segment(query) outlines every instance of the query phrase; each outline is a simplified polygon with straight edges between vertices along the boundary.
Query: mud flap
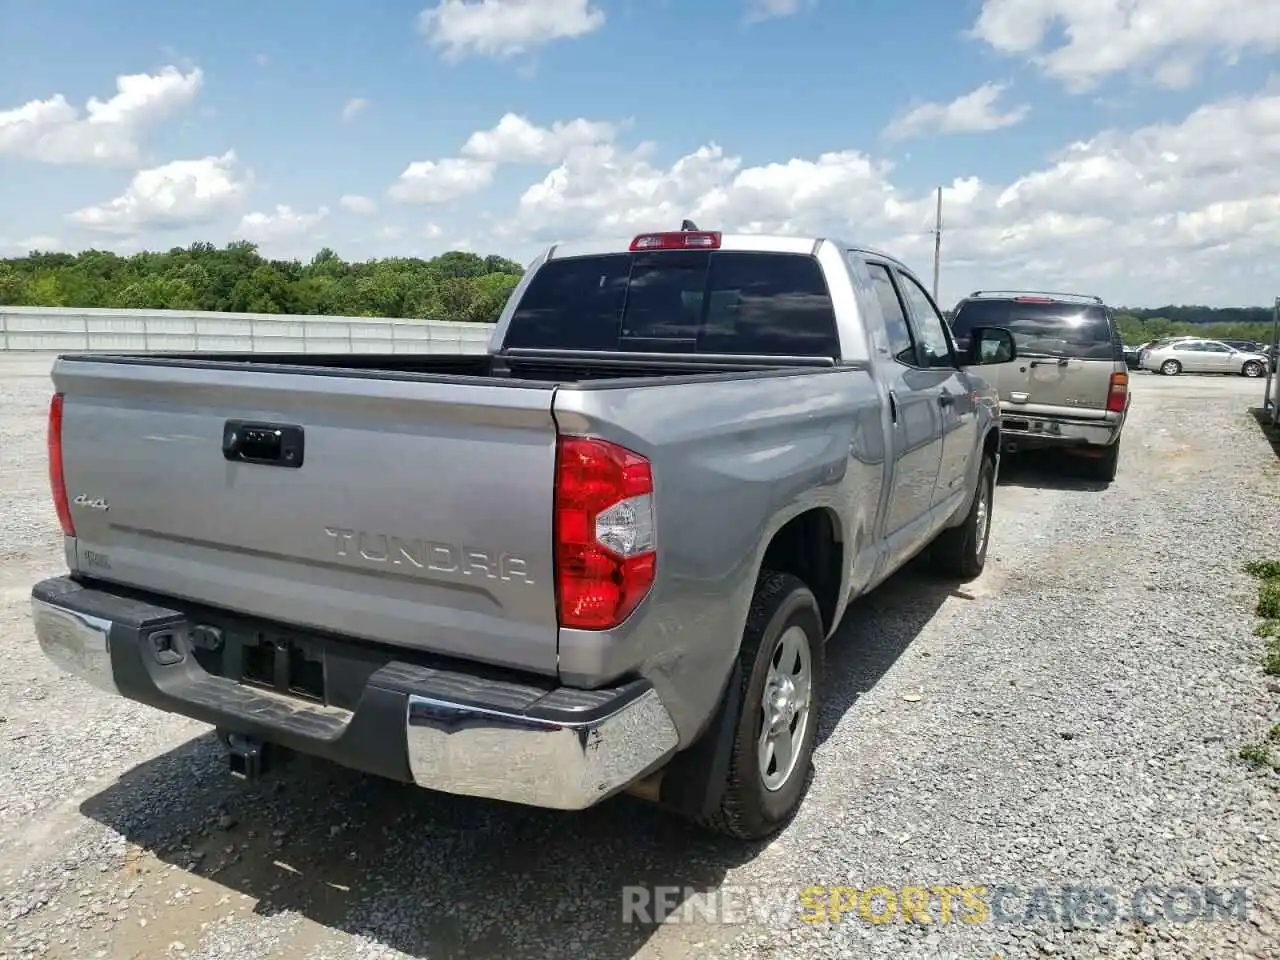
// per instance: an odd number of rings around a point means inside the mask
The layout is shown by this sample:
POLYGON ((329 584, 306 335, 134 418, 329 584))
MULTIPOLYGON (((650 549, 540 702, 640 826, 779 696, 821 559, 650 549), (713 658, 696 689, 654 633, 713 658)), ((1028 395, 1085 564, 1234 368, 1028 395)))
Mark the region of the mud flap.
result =
POLYGON ((720 806, 726 784, 742 698, 742 666, 736 659, 723 691, 719 708, 701 737, 691 746, 674 757, 664 770, 659 795, 659 804, 685 815, 696 818, 711 816, 720 806))

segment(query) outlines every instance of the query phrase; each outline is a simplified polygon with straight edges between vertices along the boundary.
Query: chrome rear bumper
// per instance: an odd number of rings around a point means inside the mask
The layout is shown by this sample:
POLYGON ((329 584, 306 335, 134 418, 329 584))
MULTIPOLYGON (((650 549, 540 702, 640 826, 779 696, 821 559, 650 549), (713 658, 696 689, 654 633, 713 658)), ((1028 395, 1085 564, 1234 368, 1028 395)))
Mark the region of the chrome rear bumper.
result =
POLYGON ((235 681, 206 671, 190 641, 192 625, 180 603, 162 597, 143 602, 61 577, 37 583, 32 595, 32 617, 38 643, 49 661, 102 691, 206 722, 226 731, 330 759, 339 764, 450 793, 558 809, 584 809, 620 791, 660 767, 679 745, 676 728, 654 689, 642 679, 608 690, 565 689, 536 678, 527 683, 494 679, 459 668, 444 669, 390 660, 370 674, 354 710, 341 710, 235 681), (158 657, 159 645, 173 652, 158 657))

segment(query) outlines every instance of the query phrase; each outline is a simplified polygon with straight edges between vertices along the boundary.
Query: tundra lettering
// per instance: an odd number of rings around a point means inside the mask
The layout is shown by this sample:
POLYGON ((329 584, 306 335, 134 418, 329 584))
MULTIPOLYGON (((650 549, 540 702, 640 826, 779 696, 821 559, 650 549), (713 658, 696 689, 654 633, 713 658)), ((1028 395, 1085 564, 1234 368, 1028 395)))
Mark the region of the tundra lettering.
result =
POLYGON ((326 526, 325 533, 334 540, 337 558, 356 556, 371 563, 409 566, 437 573, 459 573, 469 576, 479 574, 489 579, 497 579, 507 582, 518 580, 530 585, 535 583, 529 574, 527 561, 521 557, 505 553, 496 554, 480 549, 421 539, 406 539, 389 534, 326 526))
POLYGON ((577 811, 625 791, 737 839, 759 840, 777 831, 803 802, 823 704, 825 647, 848 606, 921 554, 948 581, 972 580, 984 570, 1002 434, 999 391, 981 374, 1020 366, 1014 334, 998 325, 969 324, 962 352, 927 289, 897 258, 832 238, 722 234, 685 223, 681 230, 547 248, 513 289, 481 353, 77 354, 55 360, 48 435, 50 486, 71 569, 32 588, 35 634, 50 659, 108 693, 217 726, 235 776, 256 778, 286 749, 440 792, 577 811), (306 460, 248 457, 228 466, 220 439, 244 420, 306 438, 306 460), (159 450, 149 437, 184 437, 182 456, 159 450), (95 496, 69 497, 64 476, 95 496), (106 523, 106 503, 130 525, 106 523))

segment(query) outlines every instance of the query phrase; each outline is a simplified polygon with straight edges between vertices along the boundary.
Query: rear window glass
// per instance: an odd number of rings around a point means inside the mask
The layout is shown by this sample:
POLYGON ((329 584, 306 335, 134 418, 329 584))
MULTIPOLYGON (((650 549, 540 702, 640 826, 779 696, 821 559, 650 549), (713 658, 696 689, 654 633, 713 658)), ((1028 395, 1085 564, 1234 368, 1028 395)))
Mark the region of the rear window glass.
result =
POLYGON ((505 346, 517 348, 696 352, 741 355, 839 356, 836 324, 829 292, 817 261, 808 255, 728 251, 692 251, 676 250, 552 259, 538 270, 518 304, 506 336, 505 346))
POLYGON ((1115 339, 1104 307, 1091 304, 1018 302, 1006 300, 970 300, 961 304, 951 325, 953 333, 961 349, 966 349, 970 330, 978 326, 1006 327, 1013 333, 1019 355, 1112 360, 1122 355, 1122 349, 1115 339))

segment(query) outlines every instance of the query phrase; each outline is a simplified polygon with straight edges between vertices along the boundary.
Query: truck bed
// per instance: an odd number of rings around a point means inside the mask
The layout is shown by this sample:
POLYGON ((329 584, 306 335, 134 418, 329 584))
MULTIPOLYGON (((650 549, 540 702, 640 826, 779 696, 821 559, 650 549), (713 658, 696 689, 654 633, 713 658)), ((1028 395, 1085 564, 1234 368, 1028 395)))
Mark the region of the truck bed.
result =
POLYGON ((704 355, 671 357, 660 354, 514 349, 498 354, 423 355, 412 354, 176 352, 172 353, 100 353, 63 355, 67 360, 220 369, 240 368, 280 372, 304 372, 322 375, 381 377, 442 377, 500 381, 514 379, 543 383, 577 383, 613 379, 647 380, 692 377, 705 380, 709 375, 769 372, 790 368, 817 368, 834 366, 830 359, 802 357, 790 358, 704 355))

